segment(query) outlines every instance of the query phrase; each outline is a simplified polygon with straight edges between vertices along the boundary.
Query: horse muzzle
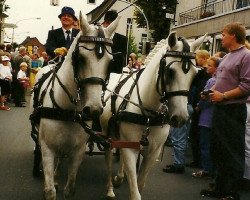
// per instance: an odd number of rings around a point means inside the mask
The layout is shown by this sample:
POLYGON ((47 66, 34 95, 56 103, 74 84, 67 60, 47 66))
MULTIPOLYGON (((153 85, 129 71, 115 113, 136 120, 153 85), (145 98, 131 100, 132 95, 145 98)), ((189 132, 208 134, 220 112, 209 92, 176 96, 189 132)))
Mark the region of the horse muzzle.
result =
POLYGON ((169 121, 169 125, 173 127, 178 128, 182 126, 187 122, 188 118, 189 117, 185 117, 174 115, 170 117, 169 121))
POLYGON ((87 118, 94 119, 94 120, 99 118, 103 111, 103 107, 91 106, 85 106, 82 111, 82 112, 87 118))

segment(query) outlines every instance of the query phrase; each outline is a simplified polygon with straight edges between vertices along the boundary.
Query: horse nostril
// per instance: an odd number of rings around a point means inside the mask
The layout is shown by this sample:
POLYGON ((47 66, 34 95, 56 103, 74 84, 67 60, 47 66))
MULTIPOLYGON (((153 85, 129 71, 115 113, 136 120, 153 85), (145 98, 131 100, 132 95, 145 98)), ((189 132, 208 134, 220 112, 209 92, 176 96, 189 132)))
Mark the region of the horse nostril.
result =
POLYGON ((88 106, 84 107, 82 111, 84 115, 85 113, 86 117, 88 117, 89 118, 91 114, 90 109, 90 108, 91 107, 88 106))
POLYGON ((101 110, 97 110, 93 111, 92 116, 93 119, 98 119, 102 113, 103 112, 103 108, 99 109, 101 110))

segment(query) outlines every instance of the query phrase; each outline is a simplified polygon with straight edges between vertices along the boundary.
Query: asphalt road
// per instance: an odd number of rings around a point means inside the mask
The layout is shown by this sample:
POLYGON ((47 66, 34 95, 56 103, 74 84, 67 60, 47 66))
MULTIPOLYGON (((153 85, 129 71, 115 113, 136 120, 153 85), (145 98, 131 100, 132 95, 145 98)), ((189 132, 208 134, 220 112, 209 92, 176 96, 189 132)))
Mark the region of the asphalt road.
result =
MULTIPOLYGON (((11 111, 0 111, 0 200, 43 200, 43 180, 33 178, 32 174, 33 150, 34 144, 30 136, 29 111, 29 107, 23 108, 17 108, 10 105, 11 111)), ((201 199, 206 200, 210 198, 201 197, 198 192, 202 189, 207 188, 209 182, 213 181, 210 179, 202 179, 192 178, 191 174, 194 169, 186 168, 186 173, 177 175, 175 174, 166 174, 162 172, 162 168, 167 164, 172 164, 172 148, 166 147, 164 152, 163 161, 159 161, 152 170, 148 178, 146 186, 142 194, 142 200, 197 200, 201 199)), ((105 164, 103 156, 86 156, 80 168, 77 178, 75 195, 74 200, 100 200, 105 199, 105 183, 106 177, 105 164)), ((62 199, 63 188, 66 182, 66 161, 63 165, 62 176, 59 182, 58 200, 62 199)), ((128 186, 126 182, 121 188, 115 190, 118 200, 128 200, 128 186)), ((242 191, 241 200, 250 200, 250 192, 242 191)), ((187 162, 190 161, 191 156, 189 152, 187 154, 187 162)), ((116 162, 114 169, 119 165, 116 162)), ((25 97, 28 101, 30 96, 25 97)))

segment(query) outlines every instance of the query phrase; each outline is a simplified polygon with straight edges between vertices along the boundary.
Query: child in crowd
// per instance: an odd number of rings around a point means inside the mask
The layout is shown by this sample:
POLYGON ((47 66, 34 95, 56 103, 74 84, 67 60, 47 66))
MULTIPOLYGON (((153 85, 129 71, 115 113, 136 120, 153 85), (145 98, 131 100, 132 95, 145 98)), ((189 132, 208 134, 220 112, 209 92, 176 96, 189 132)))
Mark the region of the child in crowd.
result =
POLYGON ((20 69, 17 75, 17 80, 19 81, 19 85, 17 94, 16 99, 16 107, 25 107, 22 103, 22 97, 26 96, 25 95, 25 87, 26 89, 29 85, 29 79, 26 75, 27 68, 28 66, 26 62, 22 62, 20 65, 20 69))
POLYGON ((200 114, 198 126, 199 126, 200 145, 201 159, 200 157, 202 170, 192 173, 192 176, 200 178, 205 177, 209 177, 214 176, 214 171, 210 156, 210 135, 212 124, 212 119, 214 106, 213 105, 209 98, 209 93, 213 91, 210 90, 215 83, 215 73, 219 63, 219 58, 217 57, 210 57, 207 61, 207 73, 211 75, 212 77, 207 82, 204 88, 204 90, 201 94, 201 100, 200 100, 196 109, 201 112, 200 113, 200 114))
POLYGON ((189 139, 191 146, 193 160, 192 162, 187 164, 188 167, 200 168, 201 164, 200 159, 199 135, 199 129, 198 124, 200 112, 196 112, 196 107, 200 99, 200 93, 204 88, 208 79, 212 77, 207 73, 206 68, 207 64, 207 60, 210 56, 209 52, 205 50, 198 50, 194 53, 196 53, 196 64, 198 68, 200 68, 199 72, 194 79, 190 88, 190 102, 193 107, 193 111, 194 111, 191 117, 191 122, 189 134, 189 139))
POLYGON ((9 63, 10 60, 8 56, 1 56, 0 73, 0 110, 4 110, 8 111, 11 109, 8 106, 4 105, 4 103, 7 97, 10 93, 11 92, 11 88, 10 83, 11 85, 12 77, 11 70, 8 63, 9 63))

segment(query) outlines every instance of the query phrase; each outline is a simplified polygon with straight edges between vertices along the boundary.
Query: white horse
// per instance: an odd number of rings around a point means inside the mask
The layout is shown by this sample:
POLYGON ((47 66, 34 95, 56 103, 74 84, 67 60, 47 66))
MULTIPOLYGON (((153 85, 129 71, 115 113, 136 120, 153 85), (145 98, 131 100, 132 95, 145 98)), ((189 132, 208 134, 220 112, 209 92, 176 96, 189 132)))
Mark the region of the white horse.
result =
MULTIPOLYGON (((198 39, 189 45, 185 39, 178 40, 174 31, 166 40, 163 40, 157 44, 155 48, 146 60, 146 67, 139 77, 136 73, 126 81, 123 86, 117 84, 118 80, 124 80, 119 75, 111 74, 109 84, 106 88, 110 91, 105 94, 107 101, 103 114, 101 116, 101 124, 103 132, 108 135, 109 129, 108 125, 111 117, 117 122, 120 136, 120 143, 124 142, 121 149, 121 168, 124 163, 124 168, 127 178, 130 192, 129 197, 130 200, 141 200, 141 192, 144 186, 149 170, 158 158, 169 132, 169 125, 179 127, 188 119, 187 104, 187 98, 190 85, 198 70, 195 66, 195 54, 193 53, 201 44, 204 40, 205 36, 198 39), (167 114, 168 124, 162 124, 163 118, 156 120, 159 116, 157 112, 162 105, 160 99, 166 101, 167 109, 167 114), (136 172, 136 165, 139 152, 138 146, 144 150, 143 159, 138 176, 136 172), (111 103, 112 96, 110 99, 111 92, 116 99, 116 103, 111 103), (141 146, 142 143, 146 143, 146 148, 141 146), (137 144, 137 147, 133 148, 133 144, 137 144), (126 148, 126 141, 128 146, 126 148), (128 147, 132 145, 132 148, 128 147)), ((108 168, 107 199, 115 199, 112 181, 112 154, 109 150, 106 155, 108 168)), ((116 178, 122 179, 124 176, 122 167, 116 178)))
POLYGON ((112 59, 111 50, 112 41, 110 38, 118 24, 120 16, 109 26, 106 29, 101 26, 90 25, 80 12, 80 28, 81 30, 73 42, 61 67, 60 68, 48 66, 40 70, 37 75, 38 83, 35 87, 42 86, 39 90, 39 96, 38 100, 31 102, 39 105, 35 109, 38 113, 39 119, 36 124, 39 134, 39 142, 42 154, 42 160, 44 175, 44 196, 46 200, 56 200, 56 187, 55 189, 56 180, 54 180, 55 160, 61 156, 67 155, 68 161, 68 176, 67 183, 64 189, 64 198, 70 198, 74 193, 76 175, 79 167, 85 154, 86 144, 89 137, 88 131, 91 124, 91 119, 99 116, 103 110, 103 104, 102 95, 106 85, 106 79, 108 76, 108 65, 112 59), (41 81, 45 75, 52 67, 52 71, 45 81, 41 81), (84 118, 87 118, 85 123, 84 118))

